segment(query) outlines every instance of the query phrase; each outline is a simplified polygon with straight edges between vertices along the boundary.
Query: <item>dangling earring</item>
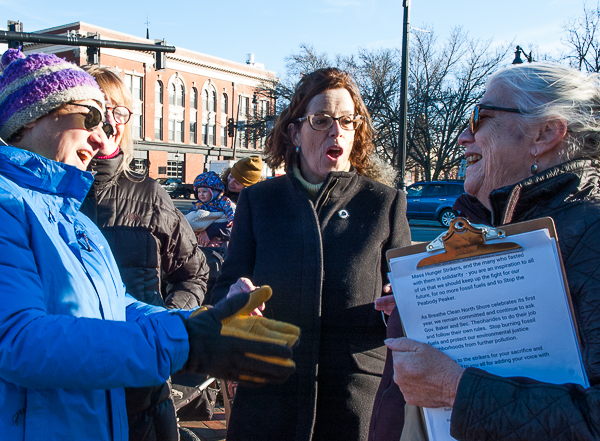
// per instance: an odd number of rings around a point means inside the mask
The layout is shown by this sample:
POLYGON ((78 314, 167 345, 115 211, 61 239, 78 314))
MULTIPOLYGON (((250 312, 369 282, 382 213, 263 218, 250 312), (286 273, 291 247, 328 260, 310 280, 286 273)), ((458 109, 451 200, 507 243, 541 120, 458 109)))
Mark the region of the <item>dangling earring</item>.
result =
POLYGON ((535 155, 534 162, 534 163, 531 167, 531 171, 532 175, 534 175, 538 173, 538 166, 537 164, 538 160, 537 155, 535 155))
POLYGON ((300 145, 296 146, 295 150, 297 155, 298 153, 299 155, 300 149, 300 145))

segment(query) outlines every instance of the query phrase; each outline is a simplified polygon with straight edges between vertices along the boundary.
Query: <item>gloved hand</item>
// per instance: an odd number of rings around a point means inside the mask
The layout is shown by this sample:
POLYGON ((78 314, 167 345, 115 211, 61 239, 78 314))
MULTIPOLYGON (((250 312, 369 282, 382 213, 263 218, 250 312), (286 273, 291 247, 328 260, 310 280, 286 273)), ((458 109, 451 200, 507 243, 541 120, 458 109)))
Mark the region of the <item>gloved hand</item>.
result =
POLYGON ((184 370, 207 374, 224 379, 257 384, 269 382, 282 383, 295 371, 295 363, 291 360, 292 352, 291 348, 297 343, 300 335, 300 329, 292 324, 249 315, 253 310, 271 297, 271 287, 265 286, 249 293, 241 293, 223 300, 210 309, 202 308, 196 311, 184 322, 188 332, 190 351, 184 370))

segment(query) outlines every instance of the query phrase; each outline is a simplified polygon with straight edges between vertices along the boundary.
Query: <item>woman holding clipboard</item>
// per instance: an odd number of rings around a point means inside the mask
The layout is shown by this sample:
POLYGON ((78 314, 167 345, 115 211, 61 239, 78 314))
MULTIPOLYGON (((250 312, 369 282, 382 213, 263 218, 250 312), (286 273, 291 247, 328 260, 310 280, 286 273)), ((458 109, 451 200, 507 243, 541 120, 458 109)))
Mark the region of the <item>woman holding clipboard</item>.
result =
MULTIPOLYGON (((521 377, 500 377, 472 367, 464 369, 446 355, 429 345, 405 338, 389 339, 385 341, 390 350, 371 423, 370 440, 382 439, 377 436, 387 430, 388 439, 423 439, 420 427, 408 418, 404 430, 393 423, 400 417, 385 414, 387 396, 401 397, 392 381, 398 385, 406 402, 416 407, 452 407, 450 436, 460 440, 553 439, 600 439, 600 203, 598 187, 599 173, 595 162, 600 151, 600 90, 598 74, 586 74, 558 64, 533 63, 504 68, 491 75, 480 103, 473 109, 469 126, 459 137, 459 143, 464 146, 468 166, 465 183, 466 194, 459 198, 453 207, 472 222, 500 226, 548 216, 554 219, 580 334, 583 361, 591 388, 587 388, 574 384, 548 384, 521 377)), ((390 309, 390 297, 379 301, 378 309, 390 309)), ((390 326, 397 326, 399 318, 395 313, 390 317, 390 326)))

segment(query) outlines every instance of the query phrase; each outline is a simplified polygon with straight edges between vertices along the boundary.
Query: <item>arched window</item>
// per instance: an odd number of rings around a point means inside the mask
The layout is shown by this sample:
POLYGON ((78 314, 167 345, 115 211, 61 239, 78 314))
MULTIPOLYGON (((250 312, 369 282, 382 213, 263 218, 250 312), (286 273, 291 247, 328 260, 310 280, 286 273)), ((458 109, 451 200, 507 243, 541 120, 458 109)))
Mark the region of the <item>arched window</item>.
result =
POLYGON ((221 106, 221 112, 224 113, 228 113, 228 97, 226 93, 223 93, 222 97, 221 106))
POLYGON ((194 87, 191 92, 191 108, 196 109, 198 108, 198 92, 196 88, 194 87))
POLYGON ((163 85, 161 81, 160 80, 155 82, 155 104, 163 104, 163 85))
POLYGON ((185 89, 183 84, 180 80, 178 83, 177 98, 177 105, 183 107, 185 106, 185 89))
POLYGON ((212 108, 211 110, 216 113, 217 111, 217 94, 215 90, 213 90, 212 93, 212 108))
POLYGON ((185 107, 185 87, 182 80, 176 76, 169 87, 170 94, 169 95, 169 104, 175 108, 169 111, 168 132, 168 140, 176 142, 184 142, 184 110, 180 108, 185 107))
POLYGON ((176 101, 177 87, 175 83, 172 83, 170 87, 169 104, 172 105, 176 105, 176 101))
POLYGON ((163 85, 161 81, 156 81, 155 86, 155 119, 154 123, 155 131, 155 139, 161 141, 163 140, 163 98, 163 85))
POLYGON ((208 90, 204 90, 203 95, 203 107, 204 111, 208 112, 209 110, 209 94, 208 90))

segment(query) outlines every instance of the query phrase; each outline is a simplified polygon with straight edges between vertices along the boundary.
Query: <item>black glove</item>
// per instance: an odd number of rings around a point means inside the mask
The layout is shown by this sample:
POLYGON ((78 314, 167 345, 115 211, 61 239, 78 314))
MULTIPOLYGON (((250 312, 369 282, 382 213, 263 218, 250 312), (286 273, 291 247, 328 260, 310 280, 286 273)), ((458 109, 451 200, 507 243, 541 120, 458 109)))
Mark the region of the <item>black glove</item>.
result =
POLYGON ((295 371, 295 364, 291 359, 293 347, 299 339, 300 329, 288 323, 267 319, 263 317, 247 315, 271 297, 271 288, 266 286, 249 293, 242 293, 223 300, 210 309, 203 308, 196 311, 184 322, 188 332, 190 351, 184 370, 208 374, 222 379, 259 384, 270 382, 282 383, 295 371))

